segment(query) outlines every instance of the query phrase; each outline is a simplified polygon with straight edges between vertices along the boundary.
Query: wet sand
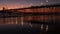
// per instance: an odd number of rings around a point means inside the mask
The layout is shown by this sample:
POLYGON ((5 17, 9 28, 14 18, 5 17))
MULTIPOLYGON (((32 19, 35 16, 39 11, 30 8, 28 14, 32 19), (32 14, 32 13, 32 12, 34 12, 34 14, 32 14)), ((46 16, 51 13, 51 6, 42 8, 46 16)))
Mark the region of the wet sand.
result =
POLYGON ((54 34, 58 33, 56 34, 60 33, 60 26, 59 28, 60 25, 53 25, 49 26, 49 31, 45 32, 41 32, 41 30, 39 26, 37 27, 32 27, 25 25, 21 26, 23 25, 17 24, 8 24, 6 25, 0 25, 0 34, 54 34))

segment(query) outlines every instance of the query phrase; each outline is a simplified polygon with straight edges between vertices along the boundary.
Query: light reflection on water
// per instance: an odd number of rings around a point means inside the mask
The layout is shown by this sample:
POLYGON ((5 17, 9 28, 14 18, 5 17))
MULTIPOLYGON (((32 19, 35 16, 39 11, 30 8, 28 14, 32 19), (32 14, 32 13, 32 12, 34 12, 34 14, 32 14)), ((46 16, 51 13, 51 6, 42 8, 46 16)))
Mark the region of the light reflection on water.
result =
POLYGON ((41 24, 41 27, 40 27, 42 31, 48 31, 48 27, 50 26, 41 24))
POLYGON ((58 22, 60 22, 60 16, 52 16, 44 15, 46 16, 41 15, 43 16, 29 16, 23 17, 25 16, 18 17, 14 17, 4 18, 0 18, 0 24, 22 24, 22 26, 24 22, 36 21, 43 22, 49 22, 53 21, 53 23, 58 22))
POLYGON ((46 31, 48 31, 48 25, 46 25, 46 31))
POLYGON ((24 17, 11 17, 13 18, 0 18, 1 19, 3 20, 1 21, 0 22, 0 23, 5 24, 21 24, 23 26, 30 26, 32 29, 32 27, 36 27, 37 29, 37 27, 41 29, 41 31, 48 31, 49 28, 48 27, 50 26, 41 24, 37 24, 25 23, 24 21, 24 17))
POLYGON ((43 23, 41 26, 41 30, 43 30, 43 23))
POLYGON ((34 24, 28 23, 24 23, 23 26, 28 26, 29 27, 30 26, 32 28, 40 28, 41 31, 44 32, 49 30, 49 25, 44 24, 46 25, 43 24, 34 24))
POLYGON ((24 22, 23 24, 24 20, 23 22, 24 17, 21 17, 21 24, 23 27, 24 22))

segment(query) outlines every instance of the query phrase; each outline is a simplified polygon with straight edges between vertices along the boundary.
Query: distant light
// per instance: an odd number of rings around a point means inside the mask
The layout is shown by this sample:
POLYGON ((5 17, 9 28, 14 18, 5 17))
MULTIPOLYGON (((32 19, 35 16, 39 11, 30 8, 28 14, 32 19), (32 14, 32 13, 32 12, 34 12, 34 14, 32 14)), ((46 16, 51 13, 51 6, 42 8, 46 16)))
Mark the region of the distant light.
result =
POLYGON ((42 6, 44 3, 41 3, 42 6))
POLYGON ((48 2, 48 0, 45 1, 48 2))

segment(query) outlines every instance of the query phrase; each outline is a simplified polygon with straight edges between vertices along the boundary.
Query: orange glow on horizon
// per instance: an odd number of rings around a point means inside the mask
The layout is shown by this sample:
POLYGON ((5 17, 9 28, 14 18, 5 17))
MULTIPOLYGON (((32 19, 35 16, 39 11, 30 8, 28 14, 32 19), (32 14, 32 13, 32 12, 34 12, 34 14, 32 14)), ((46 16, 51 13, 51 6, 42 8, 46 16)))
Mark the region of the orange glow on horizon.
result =
POLYGON ((18 5, 13 4, 10 4, 6 5, 0 5, 0 9, 1 11, 4 6, 6 9, 12 9, 21 8, 30 7, 32 5, 30 4, 25 5, 21 4, 16 4, 18 5))
MULTIPOLYGON (((5 9, 14 9, 19 8, 23 8, 23 6, 18 7, 20 6, 16 7, 17 6, 8 6, 10 7, 5 7, 5 9)), ((0 7, 0 10, 4 9, 2 8, 4 7, 0 7)))

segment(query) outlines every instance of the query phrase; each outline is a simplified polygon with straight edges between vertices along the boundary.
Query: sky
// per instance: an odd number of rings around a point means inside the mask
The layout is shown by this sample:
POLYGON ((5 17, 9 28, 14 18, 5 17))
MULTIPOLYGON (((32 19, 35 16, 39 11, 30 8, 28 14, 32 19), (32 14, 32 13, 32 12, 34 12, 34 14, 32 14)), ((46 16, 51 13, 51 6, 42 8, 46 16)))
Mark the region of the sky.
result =
POLYGON ((0 0, 0 10, 4 7, 7 9, 12 9, 17 8, 21 8, 33 6, 39 6, 49 4, 55 4, 60 3, 60 0, 0 0))

